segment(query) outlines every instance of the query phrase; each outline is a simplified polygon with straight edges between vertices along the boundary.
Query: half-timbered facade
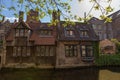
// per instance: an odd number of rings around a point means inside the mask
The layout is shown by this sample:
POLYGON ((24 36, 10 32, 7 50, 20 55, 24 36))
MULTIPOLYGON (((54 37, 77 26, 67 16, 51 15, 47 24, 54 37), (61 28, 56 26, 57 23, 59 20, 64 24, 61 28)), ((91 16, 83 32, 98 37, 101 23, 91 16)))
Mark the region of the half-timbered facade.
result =
POLYGON ((34 24, 30 24, 29 22, 29 24, 22 21, 20 22, 19 22, 13 25, 14 26, 9 34, 6 38, 6 64, 7 66, 11 66, 12 65, 17 67, 19 65, 23 65, 28 66, 26 65, 36 66, 37 64, 38 68, 40 66, 55 66, 55 61, 56 49, 55 45, 56 47, 55 40, 56 42, 55 38, 56 40, 56 35, 54 27, 49 27, 48 28, 47 23, 41 24, 39 23, 38 25, 34 24), (33 27, 36 25, 38 27, 33 27))

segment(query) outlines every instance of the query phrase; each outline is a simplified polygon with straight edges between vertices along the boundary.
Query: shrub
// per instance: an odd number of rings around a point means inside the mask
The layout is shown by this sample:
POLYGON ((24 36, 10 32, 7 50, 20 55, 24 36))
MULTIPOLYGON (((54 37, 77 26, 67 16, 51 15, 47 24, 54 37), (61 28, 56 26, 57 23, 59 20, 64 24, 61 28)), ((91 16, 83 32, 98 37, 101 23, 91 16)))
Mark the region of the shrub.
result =
POLYGON ((96 65, 101 66, 115 65, 120 65, 120 54, 108 54, 106 55, 100 55, 98 59, 96 59, 96 62, 95 60, 96 65))

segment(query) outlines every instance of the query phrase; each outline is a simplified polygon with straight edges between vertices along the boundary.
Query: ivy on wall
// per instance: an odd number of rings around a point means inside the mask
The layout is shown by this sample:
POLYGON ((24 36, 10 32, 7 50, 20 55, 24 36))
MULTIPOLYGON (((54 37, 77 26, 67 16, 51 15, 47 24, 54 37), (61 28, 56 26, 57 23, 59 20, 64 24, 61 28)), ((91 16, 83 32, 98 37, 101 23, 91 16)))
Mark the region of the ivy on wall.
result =
POLYGON ((98 59, 96 59, 96 65, 99 66, 111 66, 120 65, 120 54, 109 54, 111 55, 108 54, 106 55, 100 55, 98 59))

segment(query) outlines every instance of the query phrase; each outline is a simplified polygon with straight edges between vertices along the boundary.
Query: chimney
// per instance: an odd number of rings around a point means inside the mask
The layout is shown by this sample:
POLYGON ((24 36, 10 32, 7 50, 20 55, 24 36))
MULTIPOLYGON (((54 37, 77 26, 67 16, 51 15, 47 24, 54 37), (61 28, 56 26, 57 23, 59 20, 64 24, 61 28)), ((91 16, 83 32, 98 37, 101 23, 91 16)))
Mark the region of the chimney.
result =
POLYGON ((39 19, 39 12, 32 9, 28 12, 27 16, 27 20, 25 21, 29 23, 30 22, 31 23, 32 22, 37 23, 41 23, 39 19))
POLYGON ((52 14, 52 19, 53 21, 57 20, 60 21, 60 10, 56 11, 54 10, 52 14))
POLYGON ((15 23, 18 21, 15 19, 14 22, 15 23))
POLYGON ((23 11, 19 11, 19 22, 23 21, 24 16, 24 12, 23 11))

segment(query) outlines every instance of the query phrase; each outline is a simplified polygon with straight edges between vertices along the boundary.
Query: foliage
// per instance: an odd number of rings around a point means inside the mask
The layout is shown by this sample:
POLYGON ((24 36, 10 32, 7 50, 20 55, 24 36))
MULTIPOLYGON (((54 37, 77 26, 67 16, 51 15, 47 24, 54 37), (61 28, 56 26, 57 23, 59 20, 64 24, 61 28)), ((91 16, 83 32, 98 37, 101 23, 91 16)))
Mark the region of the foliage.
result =
MULTIPOLYGON (((46 15, 50 15, 51 17, 52 12, 55 10, 60 10, 62 16, 66 21, 70 22, 71 19, 74 19, 80 21, 85 21, 89 20, 92 16, 90 13, 93 9, 101 11, 101 13, 100 18, 106 20, 106 22, 110 22, 113 20, 110 18, 106 17, 106 15, 113 11, 113 7, 111 7, 111 4, 113 0, 104 0, 109 4, 105 7, 101 5, 103 4, 100 4, 100 1, 102 0, 89 0, 89 2, 93 3, 93 7, 91 7, 91 8, 87 15, 85 15, 87 16, 83 18, 76 15, 72 15, 71 13, 71 9, 70 2, 73 0, 10 0, 9 3, 11 3, 11 6, 5 6, 7 5, 3 2, 7 0, 0 0, 0 12, 2 12, 4 8, 5 9, 10 9, 8 10, 13 11, 13 15, 16 17, 18 17, 18 11, 23 10, 27 13, 30 9, 34 9, 34 10, 39 12, 40 14, 38 19, 40 19, 46 16, 46 15), (70 16, 66 15, 66 13, 68 14, 70 14, 68 15, 70 16), (66 12, 65 14, 64 12, 65 12, 66 12)), ((78 0, 80 2, 85 0, 78 0)), ((0 16, 3 16, 1 13, 0 16)), ((52 21, 50 22, 54 22, 56 21, 52 21)), ((56 24, 55 22, 54 24, 56 24)))
POLYGON ((93 47, 94 51, 92 52, 94 52, 95 60, 99 57, 99 42, 93 42, 93 47))
POLYGON ((4 8, 5 9, 10 9, 8 10, 13 11, 13 15, 16 17, 18 17, 18 11, 21 11, 22 10, 27 13, 30 9, 32 9, 40 13, 39 18, 40 19, 46 16, 46 15, 50 15, 51 17, 52 12, 55 10, 60 10, 62 15, 64 18, 68 18, 68 16, 63 13, 63 11, 67 13, 70 13, 71 5, 70 7, 69 2, 72 0, 63 0, 65 1, 61 0, 14 0, 8 1, 12 3, 11 4, 10 6, 5 6, 7 5, 2 3, 4 3, 4 0, 0 0, 0 2, 3 2, 1 3, 0 4, 1 8, 0 6, 0 12, 2 12, 4 8))
MULTIPOLYGON (((111 4, 113 0, 105 0, 103 1, 108 3, 106 6, 103 6, 101 2, 102 2, 102 0, 89 0, 89 2, 93 3, 93 5, 90 10, 88 14, 87 13, 86 17, 89 17, 90 13, 91 11, 92 13, 93 8, 95 10, 99 10, 101 13, 100 18, 103 20, 105 20, 105 22, 112 22, 112 19, 106 16, 108 15, 108 14, 114 10, 112 6, 111 5, 111 4)), ((80 2, 85 0, 79 0, 80 2)))
POLYGON ((98 59, 96 59, 95 63, 97 64, 95 65, 102 66, 108 66, 115 65, 113 66, 120 65, 120 54, 107 54, 105 55, 100 55, 98 59))
POLYGON ((116 50, 117 50, 116 54, 99 54, 99 58, 98 56, 95 60, 95 64, 99 66, 109 66, 114 65, 112 66, 120 65, 120 42, 116 39, 112 39, 110 40, 116 44, 116 50))
POLYGON ((111 39, 111 41, 115 43, 116 47, 117 53, 120 53, 120 42, 116 39, 111 39))
POLYGON ((0 40, 0 45, 4 44, 3 43, 3 40, 0 40))

